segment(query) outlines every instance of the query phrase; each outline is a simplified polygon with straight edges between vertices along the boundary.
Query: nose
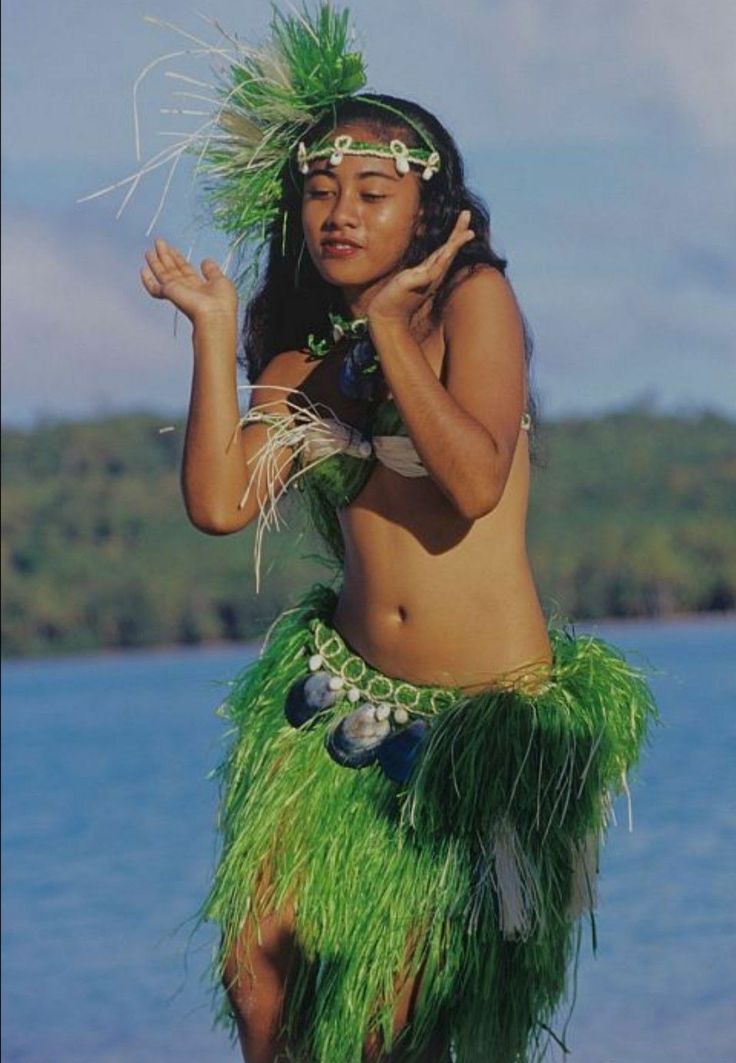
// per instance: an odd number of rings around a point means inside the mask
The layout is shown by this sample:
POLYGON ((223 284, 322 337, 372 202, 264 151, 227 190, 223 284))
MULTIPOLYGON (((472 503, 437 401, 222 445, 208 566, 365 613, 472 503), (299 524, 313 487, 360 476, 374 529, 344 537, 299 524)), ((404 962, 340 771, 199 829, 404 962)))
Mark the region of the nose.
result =
POLYGON ((334 197, 333 206, 326 220, 327 227, 340 230, 357 227, 359 223, 356 198, 347 189, 343 189, 334 197))

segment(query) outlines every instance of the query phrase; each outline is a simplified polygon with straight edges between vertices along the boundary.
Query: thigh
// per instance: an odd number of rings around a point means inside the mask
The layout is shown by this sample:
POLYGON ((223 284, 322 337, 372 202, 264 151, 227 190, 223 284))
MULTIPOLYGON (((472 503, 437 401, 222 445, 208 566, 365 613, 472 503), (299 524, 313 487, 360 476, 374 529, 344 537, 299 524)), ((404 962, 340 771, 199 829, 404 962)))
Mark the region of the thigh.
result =
POLYGON ((252 990, 259 975, 267 975, 270 982, 286 980, 298 948, 294 926, 293 905, 289 904, 269 914, 256 923, 250 918, 238 936, 226 959, 223 970, 223 982, 230 993, 248 992, 252 990))
POLYGON ((282 1058, 277 1053, 285 1049, 280 1034, 289 976, 299 959, 299 949, 296 935, 293 902, 289 901, 256 922, 253 918, 247 919, 225 961, 222 980, 232 1006, 245 1059, 269 1059, 282 1058))
MULTIPOLYGON (((259 920, 248 919, 227 958, 223 972, 223 980, 233 1007, 245 1058, 249 1058, 257 1043, 270 1043, 275 1051, 286 1051, 286 1046, 278 1036, 292 976, 304 959, 298 943, 293 901, 289 901, 259 920)), ((394 981, 396 999, 392 1031, 394 1042, 412 1021, 427 961, 423 961, 414 977, 400 974, 394 981)), ((400 1063, 403 1055, 400 1043, 388 1054, 379 1030, 365 1038, 362 1063, 400 1063)), ((449 1048, 440 1016, 423 1058, 428 1063, 450 1063, 449 1048)), ((268 871, 264 869, 260 877, 257 893, 261 897, 272 887, 268 871)), ((314 999, 304 999, 301 1004, 306 1022, 314 999)), ((405 964, 417 942, 412 940, 407 943, 405 964)))
MULTIPOLYGON (((414 977, 401 976, 395 980, 396 1003, 392 1030, 394 1042, 412 1021, 425 970, 425 960, 414 977)), ((401 1044, 396 1045, 393 1051, 387 1053, 380 1031, 376 1031, 365 1040, 363 1052, 363 1063, 400 1063, 403 1057, 401 1044)), ((449 1063, 449 1039, 446 1033, 442 1019, 438 1015, 438 1024, 429 1041, 422 1058, 428 1063, 449 1063)))

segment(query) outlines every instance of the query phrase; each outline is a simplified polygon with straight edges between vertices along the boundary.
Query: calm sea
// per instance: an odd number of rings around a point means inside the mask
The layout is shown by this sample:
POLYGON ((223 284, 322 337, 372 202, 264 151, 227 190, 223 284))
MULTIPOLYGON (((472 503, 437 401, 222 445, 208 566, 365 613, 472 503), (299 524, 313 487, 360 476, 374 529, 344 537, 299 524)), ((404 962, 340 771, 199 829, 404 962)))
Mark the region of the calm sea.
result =
MULTIPOLYGON (((202 977, 215 938, 214 927, 198 933, 187 947, 191 916, 205 894, 215 852, 216 782, 205 778, 220 756, 224 723, 213 714, 226 692, 227 679, 254 653, 250 647, 150 652, 5 664, 3 674, 3 1059, 8 1063, 222 1063, 241 1059, 221 1031, 212 1032, 209 996, 202 977)), ((653 679, 664 720, 632 781, 634 832, 629 833, 625 798, 618 799, 604 852, 597 917, 598 951, 593 957, 588 923, 583 941, 575 1011, 566 1033, 573 1063, 732 1063, 736 1058, 736 876, 734 754, 736 734, 736 620, 716 617, 675 622, 577 625, 613 640, 638 663, 647 662, 661 673, 653 679)))

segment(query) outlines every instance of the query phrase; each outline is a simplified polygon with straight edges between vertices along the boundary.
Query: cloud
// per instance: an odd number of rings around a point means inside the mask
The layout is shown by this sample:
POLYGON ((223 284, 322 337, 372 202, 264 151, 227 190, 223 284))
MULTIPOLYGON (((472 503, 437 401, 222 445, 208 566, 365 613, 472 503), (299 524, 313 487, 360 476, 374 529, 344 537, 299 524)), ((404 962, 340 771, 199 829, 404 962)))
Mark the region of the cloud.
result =
POLYGON ((629 0, 627 8, 631 26, 627 41, 643 75, 650 64, 657 69, 662 93, 669 89, 674 104, 697 138, 704 144, 717 148, 736 145, 736 124, 733 120, 733 102, 736 97, 736 63, 734 59, 734 42, 736 38, 736 6, 729 0, 712 0, 696 6, 686 0, 659 0, 648 2, 629 0))
POLYGON ((670 147, 665 151, 573 150, 496 153, 481 166, 490 188, 495 177, 496 218, 503 237, 501 243, 510 260, 510 273, 536 338, 535 369, 547 413, 601 409, 633 399, 643 391, 656 396, 661 407, 702 406, 736 412, 736 351, 736 307, 732 295, 736 272, 733 245, 733 196, 724 171, 712 166, 710 157, 670 147))
POLYGON ((103 410, 137 407, 185 411, 191 356, 187 351, 191 329, 185 317, 178 320, 178 339, 172 339, 173 313, 169 304, 151 301, 138 279, 140 262, 122 240, 117 246, 79 225, 49 222, 29 213, 16 211, 5 219, 2 261, 3 277, 3 420, 26 421, 41 413, 90 414, 103 410))
MULTIPOLYGON (((733 42, 736 37, 736 6, 729 0, 554 0, 422 0, 401 6, 386 0, 353 0, 350 7, 372 87, 421 99, 454 127, 466 147, 504 142, 627 142, 658 136, 666 140, 682 136, 702 146, 718 148, 736 145, 736 125, 732 118, 736 84, 733 42)), ((84 161, 92 183, 128 166, 133 160, 132 86, 137 75, 152 59, 187 45, 178 34, 141 21, 147 7, 80 0, 70 5, 38 0, 31 4, 7 5, 3 26, 8 44, 4 58, 4 151, 19 165, 84 161)), ((213 0, 206 12, 246 40, 264 39, 272 11, 268 0, 213 0)), ((159 107, 173 105, 163 65, 145 83, 139 96, 147 150, 161 147, 159 107)), ((156 0, 152 12, 186 30, 222 43, 193 9, 177 0, 156 0)), ((168 64, 200 77, 209 69, 200 57, 168 64)))
POLYGON ((462 76, 451 79, 447 105, 462 122, 463 141, 524 140, 547 141, 629 141, 648 133, 667 137, 680 135, 713 149, 736 145, 736 127, 729 102, 736 98, 736 64, 733 60, 733 42, 736 37, 736 6, 726 0, 708 0, 697 6, 686 0, 620 0, 614 5, 605 0, 498 0, 494 3, 476 0, 448 5, 441 0, 431 0, 433 16, 444 27, 435 31, 449 62, 434 67, 442 74, 456 65, 462 76))
MULTIPOLYGON (((599 409, 648 389, 670 404, 688 400, 734 408, 734 278, 732 177, 736 138, 728 103, 736 96, 731 42, 736 38, 736 6, 721 0, 706 0, 698 9, 680 0, 561 0, 553 4, 537 0, 428 0, 389 8, 387 0, 356 0, 350 5, 372 87, 418 99, 446 121, 464 151, 473 188, 490 199, 495 246, 510 259, 510 273, 537 337, 536 370, 551 414, 574 408, 599 409)), ((140 404, 185 413, 191 368, 190 326, 184 318, 174 341, 171 308, 147 297, 137 276, 164 177, 161 171, 142 182, 119 224, 112 220, 123 193, 73 207, 74 198, 128 174, 133 165, 130 92, 134 77, 146 63, 182 40, 141 22, 143 10, 81 2, 61 8, 40 2, 7 15, 5 186, 3 416, 17 420, 43 410, 73 415, 140 404), (108 56, 96 42, 117 42, 108 56)), ((246 11, 232 0, 222 0, 210 12, 245 39, 263 38, 270 16, 268 0, 253 0, 246 11)), ((180 170, 156 231, 189 250, 185 181, 180 170)), ((171 103, 162 71, 141 96, 144 155, 160 146, 158 107, 171 103)), ((206 32, 203 21, 176 0, 157 0, 154 13, 194 32, 206 32)), ((215 233, 194 240, 197 255, 219 254, 215 233)))

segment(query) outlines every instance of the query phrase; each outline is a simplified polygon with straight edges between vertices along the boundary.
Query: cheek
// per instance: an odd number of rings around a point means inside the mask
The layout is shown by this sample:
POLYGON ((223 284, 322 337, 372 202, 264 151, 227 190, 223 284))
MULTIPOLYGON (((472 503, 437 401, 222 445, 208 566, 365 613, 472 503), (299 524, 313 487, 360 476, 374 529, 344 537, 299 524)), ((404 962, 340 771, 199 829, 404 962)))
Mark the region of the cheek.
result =
POLYGON ((371 238, 382 248, 386 249, 387 254, 399 254, 403 252, 413 233, 415 219, 410 207, 395 200, 391 200, 374 206, 370 216, 370 222, 367 227, 371 238))
POLYGON ((379 202, 372 208, 378 222, 385 227, 391 227, 406 231, 411 228, 414 215, 412 204, 399 197, 393 197, 379 202))

